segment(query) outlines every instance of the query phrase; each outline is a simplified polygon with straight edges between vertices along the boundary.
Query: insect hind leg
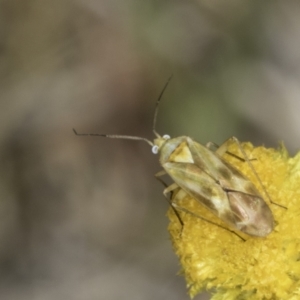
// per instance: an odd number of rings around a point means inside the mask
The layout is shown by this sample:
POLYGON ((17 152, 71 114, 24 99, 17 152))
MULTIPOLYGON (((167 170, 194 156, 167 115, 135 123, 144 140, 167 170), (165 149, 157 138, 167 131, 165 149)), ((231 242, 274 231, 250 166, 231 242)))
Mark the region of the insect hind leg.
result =
MULTIPOLYGON (((233 136, 224 142, 216 151, 219 155, 221 155, 225 153, 228 153, 227 150, 229 144, 233 142, 235 142, 237 145, 240 151, 244 157, 243 161, 247 162, 251 170, 257 179, 262 189, 269 200, 271 204, 278 206, 284 209, 286 209, 288 208, 284 206, 273 201, 262 182, 251 161, 254 160, 258 160, 256 159, 249 159, 239 140, 235 137, 233 136)), ((237 157, 236 155, 233 156, 237 157)))
POLYGON ((209 220, 187 209, 177 205, 176 203, 172 202, 172 204, 176 209, 189 214, 195 217, 218 227, 230 232, 231 233, 232 233, 238 237, 243 241, 245 242, 246 240, 241 236, 239 234, 232 230, 209 220))
MULTIPOLYGON (((213 151, 222 157, 225 153, 232 156, 241 161, 245 162, 247 161, 246 159, 239 156, 233 153, 228 151, 228 143, 229 145, 232 141, 232 138, 231 138, 227 140, 220 146, 217 144, 213 142, 208 142, 206 145, 206 146, 209 150, 213 150, 210 148, 217 148, 215 149, 217 150, 213 151)), ((248 160, 253 161, 258 159, 254 158, 249 159, 248 157, 248 160)))

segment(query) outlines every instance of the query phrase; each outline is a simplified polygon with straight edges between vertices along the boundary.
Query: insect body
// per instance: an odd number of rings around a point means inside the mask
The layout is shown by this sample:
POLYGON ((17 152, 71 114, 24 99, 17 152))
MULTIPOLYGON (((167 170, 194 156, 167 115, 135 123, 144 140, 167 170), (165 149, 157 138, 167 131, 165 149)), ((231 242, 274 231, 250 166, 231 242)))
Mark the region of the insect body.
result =
POLYGON ((241 231, 249 235, 258 236, 262 237, 267 235, 273 230, 274 222, 272 212, 257 190, 253 183, 235 168, 224 160, 217 152, 213 152, 206 147, 198 143, 186 136, 170 139, 164 137, 154 140, 155 147, 160 154, 160 162, 165 171, 176 182, 165 190, 165 194, 178 187, 182 188, 185 192, 198 201, 222 220, 233 228, 241 231))
MULTIPOLYGON (((93 136, 139 140, 145 141, 152 146, 152 152, 160 155, 160 162, 165 172, 160 172, 155 176, 160 176, 166 173, 173 179, 174 183, 164 190, 165 195, 179 187, 230 226, 249 235, 263 237, 267 235, 273 230, 274 224, 272 212, 257 190, 253 183, 233 166, 224 160, 221 156, 226 150, 226 142, 214 152, 208 148, 196 142, 189 137, 183 136, 172 139, 167 135, 161 137, 156 131, 155 127, 158 110, 158 105, 162 95, 168 84, 169 80, 160 95, 157 101, 153 124, 153 131, 156 136, 154 142, 142 137, 112 135, 100 134, 80 134, 73 130, 76 135, 93 136)), ((237 138, 233 138, 239 144, 237 138)))

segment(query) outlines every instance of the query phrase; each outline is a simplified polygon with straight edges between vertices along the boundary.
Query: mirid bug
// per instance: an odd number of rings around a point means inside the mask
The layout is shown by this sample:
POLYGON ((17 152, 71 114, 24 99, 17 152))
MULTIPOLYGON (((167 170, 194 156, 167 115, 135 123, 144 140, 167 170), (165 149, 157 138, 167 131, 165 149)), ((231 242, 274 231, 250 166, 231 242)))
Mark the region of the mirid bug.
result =
MULTIPOLYGON (((227 151, 226 142, 222 145, 214 152, 207 147, 198 143, 188 136, 181 136, 176 138, 172 138, 168 135, 160 136, 155 130, 159 103, 164 92, 171 78, 169 78, 158 99, 156 105, 153 122, 153 132, 156 137, 153 142, 143 137, 117 135, 77 133, 73 128, 74 133, 79 136, 97 136, 121 139, 141 140, 147 142, 152 148, 152 153, 160 155, 159 161, 164 170, 156 174, 157 177, 167 174, 171 177, 174 183, 163 190, 165 196, 179 187, 188 194, 208 209, 233 229, 238 230, 252 236, 264 237, 273 231, 274 223, 273 215, 270 209, 252 182, 233 166, 224 160, 221 156, 227 151)), ((237 142, 246 160, 257 175, 241 146, 236 138, 232 137, 235 142, 237 142)))

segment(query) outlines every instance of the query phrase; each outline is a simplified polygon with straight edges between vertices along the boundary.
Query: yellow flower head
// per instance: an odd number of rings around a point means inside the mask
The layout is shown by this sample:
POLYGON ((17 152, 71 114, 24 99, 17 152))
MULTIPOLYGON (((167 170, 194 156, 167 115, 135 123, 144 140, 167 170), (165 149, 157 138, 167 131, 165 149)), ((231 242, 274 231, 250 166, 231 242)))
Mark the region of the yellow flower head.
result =
MULTIPOLYGON (((247 162, 238 159, 232 155, 225 154, 223 158, 243 173, 257 188, 271 209, 275 220, 275 229, 266 237, 254 237, 237 232, 238 236, 232 232, 230 228, 194 199, 178 188, 172 195, 172 201, 189 212, 178 211, 184 226, 182 227, 177 216, 171 208, 168 213, 170 220, 169 230, 175 252, 179 257, 183 273, 186 279, 191 298, 205 289, 213 293, 212 300, 226 299, 231 300, 278 299, 300 299, 300 153, 293 158, 289 157, 286 149, 282 146, 278 150, 261 147, 254 148, 249 142, 241 145, 246 153, 259 177, 259 180, 255 175, 247 162), (285 209, 275 204, 271 204, 266 191, 269 195, 272 201, 287 208, 285 209), (195 215, 200 216, 216 224, 213 224, 205 221, 195 215), (261 187, 260 180, 265 189, 261 187)), ((232 143, 229 148, 229 152, 243 158, 236 143, 232 143)))

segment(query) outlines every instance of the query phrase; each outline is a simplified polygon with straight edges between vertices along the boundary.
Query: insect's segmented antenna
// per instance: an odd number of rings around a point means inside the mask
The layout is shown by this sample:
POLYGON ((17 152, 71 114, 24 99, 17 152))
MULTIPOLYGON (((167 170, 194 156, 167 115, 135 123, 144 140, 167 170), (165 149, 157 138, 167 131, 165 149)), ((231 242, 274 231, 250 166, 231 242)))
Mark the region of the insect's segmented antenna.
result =
POLYGON ((145 138, 141 137, 132 136, 122 135, 113 135, 105 134, 87 133, 78 133, 73 127, 73 132, 78 136, 97 136, 110 138, 121 139, 135 140, 139 140, 147 142, 149 145, 153 147, 154 145, 151 141, 145 138))
MULTIPOLYGON (((111 138, 118 139, 138 140, 147 142, 151 147, 154 147, 154 144, 149 140, 145 138, 141 137, 134 136, 120 135, 101 134, 93 133, 78 133, 73 127, 73 132, 78 136, 94 136, 111 138)), ((158 107, 161 99, 173 75, 171 75, 167 81, 156 102, 155 110, 154 114, 153 123, 153 132, 157 138, 161 138, 161 136, 155 130, 158 112, 158 107)))
POLYGON ((153 128, 152 126, 153 132, 157 138, 160 138, 160 136, 157 132, 155 128, 156 126, 157 117, 158 113, 158 109, 160 101, 169 83, 173 76, 173 74, 172 74, 167 81, 156 102, 155 110, 154 114, 153 123, 153 128))

